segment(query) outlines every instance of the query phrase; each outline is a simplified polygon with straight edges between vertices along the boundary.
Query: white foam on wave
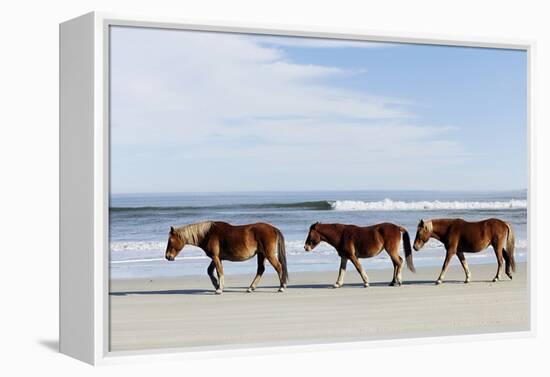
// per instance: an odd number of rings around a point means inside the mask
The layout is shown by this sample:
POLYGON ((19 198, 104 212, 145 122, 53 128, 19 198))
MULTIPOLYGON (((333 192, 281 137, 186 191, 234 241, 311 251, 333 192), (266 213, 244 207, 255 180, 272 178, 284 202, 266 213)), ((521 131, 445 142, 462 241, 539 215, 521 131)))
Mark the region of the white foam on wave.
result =
POLYGON ((125 242, 110 242, 110 251, 125 251, 146 250, 161 250, 166 248, 166 241, 163 242, 159 241, 129 241, 125 242))
MULTIPOLYGON (((162 262, 166 262, 166 258, 142 258, 141 259, 137 259, 115 260, 111 260, 110 262, 111 264, 130 263, 141 263, 158 262, 158 261, 162 262)), ((190 260, 203 259, 207 259, 207 257, 205 256, 180 256, 179 259, 190 260)))
POLYGON ((413 201, 409 202, 403 201, 395 201, 387 198, 382 201, 371 201, 339 200, 331 203, 332 210, 349 211, 380 211, 403 210, 478 210, 482 209, 487 210, 493 209, 497 210, 518 209, 522 209, 527 208, 527 200, 519 200, 513 199, 506 201, 438 201, 413 201))

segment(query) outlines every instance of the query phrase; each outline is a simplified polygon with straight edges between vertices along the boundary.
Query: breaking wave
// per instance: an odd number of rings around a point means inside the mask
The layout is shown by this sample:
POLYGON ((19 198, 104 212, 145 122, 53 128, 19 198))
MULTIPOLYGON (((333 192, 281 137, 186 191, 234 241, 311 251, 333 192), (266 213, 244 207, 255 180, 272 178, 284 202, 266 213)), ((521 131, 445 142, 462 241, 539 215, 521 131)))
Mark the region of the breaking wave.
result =
POLYGON ((480 201, 413 201, 409 202, 405 201, 395 201, 390 199, 386 199, 382 201, 374 201, 370 202, 366 201, 342 200, 332 202, 331 207, 333 210, 348 211, 366 211, 417 210, 492 210, 522 209, 527 208, 527 200, 518 200, 514 199, 506 201, 488 201, 486 202, 480 201))
POLYGON ((111 213, 128 214, 139 214, 183 212, 188 212, 204 210, 217 211, 221 211, 228 210, 232 211, 247 210, 276 210, 280 209, 293 210, 314 210, 319 211, 326 210, 349 211, 377 211, 406 210, 492 210, 523 209, 527 208, 527 200, 519 199, 514 199, 502 201, 400 201, 387 198, 381 201, 339 200, 328 200, 282 203, 233 204, 210 206, 174 206, 114 207, 110 207, 111 213))

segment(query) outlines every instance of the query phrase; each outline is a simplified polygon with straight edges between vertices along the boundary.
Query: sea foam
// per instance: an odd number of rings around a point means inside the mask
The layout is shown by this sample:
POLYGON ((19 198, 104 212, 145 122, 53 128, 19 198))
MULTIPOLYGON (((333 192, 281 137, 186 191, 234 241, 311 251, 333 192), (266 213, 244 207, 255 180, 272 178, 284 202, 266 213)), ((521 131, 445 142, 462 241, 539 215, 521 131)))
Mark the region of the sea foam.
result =
POLYGON ((522 209, 527 208, 527 200, 518 200, 514 199, 505 201, 489 201, 485 202, 479 201, 412 201, 395 201, 390 199, 386 199, 382 201, 374 201, 370 202, 366 201, 344 200, 332 201, 331 206, 333 210, 348 211, 372 211, 411 210, 492 210, 522 209))

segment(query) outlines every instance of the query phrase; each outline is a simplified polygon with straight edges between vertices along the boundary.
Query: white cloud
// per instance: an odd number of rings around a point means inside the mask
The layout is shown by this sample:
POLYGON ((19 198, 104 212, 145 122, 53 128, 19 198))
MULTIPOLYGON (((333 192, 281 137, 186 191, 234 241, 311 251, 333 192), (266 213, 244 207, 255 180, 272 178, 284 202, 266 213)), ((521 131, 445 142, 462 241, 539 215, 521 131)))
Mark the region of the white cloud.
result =
MULTIPOLYGON (((141 128, 145 136, 153 121, 155 128, 175 132, 179 130, 190 131, 184 125, 200 125, 203 130, 209 123, 217 127, 228 120, 273 117, 336 117, 374 119, 387 118, 398 118, 410 116, 400 105, 400 100, 377 98, 325 84, 322 81, 343 75, 358 74, 337 67, 297 64, 289 60, 281 50, 262 46, 251 39, 241 36, 228 34, 141 29, 118 29, 113 32, 113 97, 115 101, 113 108, 113 126, 131 129, 141 128)), ((142 139, 149 142, 149 134, 142 139)))
MULTIPOLYGON (((365 71, 350 71, 337 67, 296 63, 289 58, 281 47, 293 43, 319 47, 337 47, 333 41, 266 37, 268 42, 262 42, 261 38, 219 33, 127 28, 115 28, 112 33, 112 146, 164 147, 178 146, 178 152, 161 158, 175 163, 197 159, 225 164, 230 160, 242 165, 258 178, 260 186, 262 174, 270 174, 270 169, 280 169, 272 163, 277 160, 286 175, 310 170, 313 177, 320 177, 326 168, 348 183, 355 169, 373 168, 381 164, 387 168, 394 169, 415 159, 420 164, 432 163, 432 167, 463 154, 461 146, 445 138, 452 129, 437 127, 421 127, 412 124, 414 117, 408 100, 381 97, 337 86, 334 80, 349 75, 363 75, 365 71), (349 164, 352 170, 339 169, 343 163, 349 164), (261 167, 271 163, 269 170, 261 167)), ((348 42, 354 45, 381 47, 367 42, 348 42)), ((207 180, 205 173, 197 170, 194 174, 207 180)), ((160 157, 150 153, 151 160, 160 157)))

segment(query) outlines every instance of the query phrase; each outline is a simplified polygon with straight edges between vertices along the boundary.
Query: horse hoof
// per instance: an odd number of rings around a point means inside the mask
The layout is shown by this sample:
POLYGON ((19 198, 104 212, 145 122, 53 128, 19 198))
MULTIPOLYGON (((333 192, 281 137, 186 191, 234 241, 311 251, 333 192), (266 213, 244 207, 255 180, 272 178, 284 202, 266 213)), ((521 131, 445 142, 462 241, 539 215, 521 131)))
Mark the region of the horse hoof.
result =
POLYGON ((391 282, 389 285, 389 286, 393 286, 391 287, 396 286, 396 283, 395 282, 391 282))
POLYGON ((249 288, 245 291, 248 293, 251 293, 255 290, 253 288, 249 288))
POLYGON ((469 284, 470 282, 470 280, 468 279, 464 281, 465 284, 469 284))
POLYGON ((496 282, 498 282, 500 279, 496 277, 491 281, 496 282))
POLYGON ((437 280, 435 283, 435 285, 441 285, 442 284, 442 280, 437 280))
POLYGON ((507 275, 511 281, 512 279, 513 281, 513 277, 512 274, 507 274, 507 275))
POLYGON ((340 284, 336 283, 334 285, 333 283, 333 288, 336 288, 334 289, 339 288, 342 286, 340 284))
POLYGON ((216 289, 215 293, 218 295, 222 294, 223 291, 220 289, 216 289))
POLYGON ((280 287, 278 291, 278 292, 282 292, 281 293, 285 291, 284 287, 280 287))
POLYGON ((369 286, 369 283, 365 283, 364 286, 366 288, 370 287, 369 286))

